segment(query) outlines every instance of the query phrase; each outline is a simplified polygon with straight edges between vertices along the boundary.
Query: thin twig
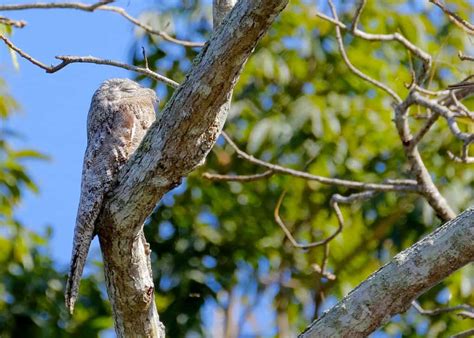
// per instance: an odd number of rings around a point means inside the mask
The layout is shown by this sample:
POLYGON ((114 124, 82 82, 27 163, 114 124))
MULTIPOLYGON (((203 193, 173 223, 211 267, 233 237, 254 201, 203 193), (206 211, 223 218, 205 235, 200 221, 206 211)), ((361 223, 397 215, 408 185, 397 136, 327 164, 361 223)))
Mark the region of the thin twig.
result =
POLYGON ((223 175, 206 172, 202 174, 202 177, 212 181, 229 181, 246 182, 250 182, 270 177, 274 174, 274 170, 268 170, 264 172, 259 174, 247 175, 223 175))
MULTIPOLYGON (((379 81, 372 78, 361 71, 352 64, 349 59, 346 53, 344 46, 340 29, 339 25, 335 25, 336 33, 336 37, 340 52, 344 61, 350 70, 355 74, 364 80, 372 84, 380 89, 384 91, 394 98, 394 99, 398 104, 402 102, 401 98, 395 92, 395 91, 390 88, 386 85, 379 81)), ((329 0, 329 4, 332 10, 333 16, 336 21, 339 21, 335 7, 332 1, 333 0, 329 0)))
POLYGON ((57 59, 62 60, 62 63, 55 67, 51 72, 52 73, 64 67, 69 64, 74 63, 90 63, 95 64, 108 65, 121 68, 140 73, 156 80, 164 83, 174 88, 178 87, 180 84, 164 76, 145 68, 135 66, 127 64, 112 60, 102 59, 90 56, 56 56, 57 59))
POLYGON ((48 66, 37 60, 28 54, 24 52, 19 48, 16 46, 7 38, 4 35, 0 34, 0 39, 3 40, 6 45, 11 49, 18 53, 19 55, 33 64, 47 71, 51 69, 52 68, 48 66))
POLYGON ((473 337, 474 335, 474 327, 473 329, 469 329, 465 331, 460 332, 450 337, 453 338, 466 338, 473 337))
POLYGON ((113 2, 113 0, 104 0, 91 5, 80 3, 38 3, 24 4, 4 5, 0 5, 0 11, 22 10, 35 9, 70 9, 81 10, 91 12, 99 10, 104 11, 114 12, 120 15, 130 22, 146 31, 147 33, 159 36, 165 40, 185 47, 200 47, 204 46, 204 42, 195 42, 177 39, 162 31, 156 30, 135 18, 129 14, 122 8, 114 6, 107 6, 106 4, 113 2))
POLYGON ((433 310, 427 310, 422 307, 417 301, 412 301, 412 305, 420 314, 424 315, 435 316, 441 314, 460 311, 464 311, 473 313, 474 311, 474 307, 466 304, 463 304, 451 307, 437 308, 433 310))
POLYGON ((358 22, 359 24, 360 17, 364 8, 366 4, 366 0, 359 0, 359 3, 356 9, 354 17, 352 21, 350 32, 353 33, 357 30, 358 22))
POLYGON ((74 9, 92 12, 93 11, 107 4, 114 2, 114 0, 102 0, 92 4, 85 4, 77 2, 77 3, 66 2, 62 3, 58 2, 48 3, 41 3, 19 4, 14 4, 0 5, 0 11, 24 10, 33 9, 74 9))
MULTIPOLYGON (((284 197, 287 191, 283 191, 279 198, 274 210, 274 217, 276 222, 282 229, 286 236, 290 241, 294 247, 301 249, 308 249, 323 245, 324 245, 330 241, 342 231, 342 226, 339 222, 339 226, 333 234, 322 240, 305 244, 298 243, 280 217, 279 212, 280 214, 280 207, 282 203, 284 197)), ((336 211, 336 215, 337 213, 339 211, 336 211)))
POLYGON ((349 30, 353 35, 368 41, 395 41, 401 44, 406 48, 412 53, 423 61, 424 67, 424 71, 427 73, 431 66, 432 60, 430 55, 408 40, 405 36, 397 32, 392 34, 373 34, 362 31, 356 28, 353 30, 337 19, 332 18, 320 12, 316 12, 316 16, 324 20, 332 23, 337 26, 341 29, 345 30, 349 30))
POLYGON ((423 88, 415 84, 412 88, 417 91, 424 94, 432 96, 439 96, 448 95, 450 91, 448 90, 443 90, 437 91, 429 90, 425 88, 423 88))
POLYGON ((26 21, 20 20, 13 20, 9 18, 1 16, 0 17, 0 24, 2 24, 19 28, 22 28, 26 26, 26 21))
POLYGON ((137 19, 128 14, 123 8, 112 6, 105 6, 98 9, 106 11, 111 11, 119 14, 132 23, 146 31, 148 34, 156 35, 169 42, 186 47, 195 48, 202 47, 206 44, 203 42, 195 42, 178 39, 174 38, 165 32, 153 29, 152 27, 141 22, 137 19))
POLYGON ((411 146, 413 147, 417 145, 418 145, 421 140, 431 128, 439 118, 439 114, 437 113, 432 113, 424 124, 413 138, 411 142, 411 146))
POLYGON ((462 156, 460 157, 456 155, 454 155, 451 151, 447 151, 447 154, 450 159, 455 162, 460 163, 470 164, 474 163, 474 157, 471 157, 467 156, 467 147, 468 147, 465 143, 463 146, 462 156))
POLYGON ((441 9, 447 15, 449 19, 465 31, 465 32, 469 34, 474 35, 474 25, 465 20, 457 14, 451 11, 443 4, 438 0, 430 0, 428 1, 432 3, 441 9))
POLYGON ((438 102, 426 98, 422 96, 416 92, 412 92, 411 96, 414 102, 429 109, 433 112, 441 115, 446 120, 451 131, 458 139, 466 143, 472 143, 474 140, 474 135, 472 134, 462 132, 459 127, 456 121, 456 117, 452 111, 438 102))
POLYGON ((333 281, 336 279, 336 275, 335 275, 329 271, 326 270, 327 263, 329 256, 329 243, 326 243, 323 247, 323 256, 321 265, 316 264, 318 263, 313 263, 311 266, 314 270, 316 272, 322 276, 323 277, 331 281, 333 281))
POLYGON ((474 61, 474 56, 468 55, 466 55, 461 52, 460 53, 459 51, 458 56, 460 59, 460 60, 464 61, 468 60, 466 61, 474 61))
POLYGON ((238 156, 252 163, 266 168, 274 172, 293 176, 312 181, 316 181, 323 184, 341 186, 349 188, 364 190, 389 191, 403 191, 418 192, 418 188, 416 183, 411 184, 407 184, 408 182, 404 181, 399 184, 397 180, 390 183, 376 184, 378 183, 367 183, 334 178, 329 178, 315 175, 274 164, 258 159, 248 154, 240 149, 224 131, 222 135, 230 146, 234 149, 238 156))
POLYGON ((19 55, 33 64, 43 69, 48 73, 54 73, 72 63, 91 63, 95 64, 108 65, 125 69, 139 73, 166 84, 176 89, 179 85, 178 83, 164 76, 152 71, 149 69, 139 67, 112 60, 102 59, 91 56, 56 56, 56 59, 61 60, 60 64, 53 66, 48 66, 25 52, 16 46, 7 38, 4 35, 0 34, 0 39, 4 41, 7 46, 19 54, 19 55))
POLYGON ((145 64, 145 68, 148 69, 149 69, 149 66, 147 57, 146 52, 144 47, 142 45, 142 52, 145 64))

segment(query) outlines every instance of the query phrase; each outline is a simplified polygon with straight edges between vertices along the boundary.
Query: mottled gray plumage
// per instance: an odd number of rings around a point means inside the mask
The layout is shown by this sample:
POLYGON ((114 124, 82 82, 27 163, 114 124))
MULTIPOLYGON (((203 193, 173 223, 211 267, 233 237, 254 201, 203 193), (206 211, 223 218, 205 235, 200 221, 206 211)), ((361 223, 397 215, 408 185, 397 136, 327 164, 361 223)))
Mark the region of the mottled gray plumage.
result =
POLYGON ((86 259, 93 236, 97 218, 103 204, 105 195, 109 192, 115 181, 120 168, 124 165, 139 145, 147 130, 155 120, 155 104, 157 100, 155 92, 149 89, 143 88, 133 81, 126 79, 112 79, 104 82, 94 94, 92 99, 87 122, 87 147, 85 152, 82 176, 81 193, 75 228, 70 271, 66 287, 65 298, 68 309, 72 313, 77 296, 81 277, 86 259))

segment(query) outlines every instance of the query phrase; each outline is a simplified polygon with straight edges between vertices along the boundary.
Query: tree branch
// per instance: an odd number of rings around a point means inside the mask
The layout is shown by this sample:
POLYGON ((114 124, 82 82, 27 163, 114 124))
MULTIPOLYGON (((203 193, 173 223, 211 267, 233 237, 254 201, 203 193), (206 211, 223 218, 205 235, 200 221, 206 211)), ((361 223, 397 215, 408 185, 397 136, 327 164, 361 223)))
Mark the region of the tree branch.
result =
POLYGON ((160 119, 153 124, 138 149, 120 172, 116 186, 108 197, 98 219, 98 233, 104 258, 106 278, 109 296, 112 300, 114 316, 121 319, 115 323, 118 337, 143 336, 154 334, 152 328, 157 326, 154 306, 153 287, 150 270, 143 269, 143 264, 149 261, 149 252, 142 236, 143 224, 163 195, 180 183, 181 178, 201 164, 217 139, 227 116, 227 110, 222 108, 228 103, 232 91, 244 65, 257 43, 270 26, 275 18, 286 5, 289 0, 240 0, 225 21, 225 25, 219 26, 198 56, 184 83, 179 86, 166 106, 160 119), (125 318, 133 318, 132 323, 144 322, 149 323, 138 333, 126 324, 125 318))
POLYGON ((374 273, 325 314, 310 325, 300 336, 305 338, 314 337, 365 337, 382 325, 389 321, 392 316, 406 311, 411 305, 413 300, 454 272, 474 260, 474 209, 469 209, 461 214, 409 248, 396 255, 392 261, 374 273))
POLYGON ((143 68, 127 64, 117 61, 97 58, 92 56, 56 56, 56 59, 63 61, 56 66, 48 66, 25 52, 15 45, 7 38, 4 35, 0 34, 0 39, 4 41, 7 46, 19 54, 19 55, 33 64, 43 69, 48 73, 54 73, 62 69, 72 63, 88 63, 112 66, 125 69, 139 73, 166 84, 174 88, 178 88, 179 84, 173 80, 154 72, 147 68, 143 68))
POLYGON ((13 26, 18 28, 22 28, 26 26, 26 22, 22 20, 13 20, 6 17, 0 16, 0 24, 8 25, 9 26, 13 26))
POLYGON ((275 173, 271 170, 268 170, 262 173, 250 175, 223 175, 206 172, 202 174, 202 177, 212 181, 225 181, 246 182, 250 182, 262 179, 267 178, 273 175, 275 173))
POLYGON ((77 2, 77 3, 66 2, 62 3, 59 2, 45 3, 16 4, 10 5, 8 4, 4 5, 0 5, 0 11, 13 11, 17 10, 40 9, 73 9, 87 11, 91 12, 101 7, 110 3, 114 2, 114 0, 102 0, 92 4, 85 4, 77 2))
POLYGON ((462 18, 457 14, 451 11, 442 3, 438 0, 430 0, 428 1, 432 3, 441 9, 448 17, 448 18, 467 33, 473 35, 474 35, 474 25, 470 23, 462 18))
POLYGON ((26 4, 4 5, 0 5, 0 11, 24 10, 35 9, 72 9, 92 12, 97 10, 104 11, 114 12, 120 15, 135 25, 141 28, 150 34, 159 36, 165 40, 173 43, 187 47, 204 47, 204 42, 195 42, 177 39, 172 37, 165 32, 153 29, 153 28, 133 17, 122 8, 114 6, 108 6, 106 5, 115 1, 113 0, 104 0, 93 4, 73 3, 36 3, 26 4))
POLYGON ((474 313, 474 307, 470 306, 471 305, 463 304, 459 305, 450 307, 439 308, 432 310, 425 310, 418 302, 414 301, 413 300, 412 305, 419 313, 423 315, 434 316, 441 314, 453 312, 459 312, 457 311, 474 313))
MULTIPOLYGON (((335 25, 336 31, 336 36, 339 49, 342 57, 344 61, 350 70, 359 77, 375 86, 384 91, 391 96, 397 103, 403 102, 396 92, 390 88, 385 84, 379 81, 372 78, 353 66, 348 57, 345 50, 342 39, 340 28, 338 25, 335 25)), ((338 21, 337 13, 333 2, 330 0, 328 0, 330 7, 333 14, 334 20, 338 21)), ((357 15, 360 15, 362 8, 357 13, 354 21, 358 21, 357 15)), ((355 29, 353 26, 353 30, 355 29)), ((364 2, 361 3, 364 4, 364 2)))
POLYGON ((400 181, 396 180, 391 180, 390 182, 378 184, 379 183, 368 183, 320 176, 270 163, 254 157, 246 153, 239 148, 225 132, 221 133, 228 143, 236 152, 238 156, 252 163, 266 168, 276 173, 289 175, 311 181, 316 181, 323 184, 339 186, 355 189, 364 190, 387 191, 401 191, 418 192, 416 181, 411 180, 404 180, 400 181))

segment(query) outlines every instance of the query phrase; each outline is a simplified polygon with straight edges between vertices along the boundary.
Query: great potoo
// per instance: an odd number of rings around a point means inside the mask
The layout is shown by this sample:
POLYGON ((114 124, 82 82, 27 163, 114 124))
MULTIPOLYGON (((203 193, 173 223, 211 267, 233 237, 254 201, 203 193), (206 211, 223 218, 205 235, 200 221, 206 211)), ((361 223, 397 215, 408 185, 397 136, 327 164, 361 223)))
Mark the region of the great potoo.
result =
POLYGON ((112 79, 104 82, 93 95, 87 121, 87 147, 85 152, 82 175, 81 192, 75 227, 70 271, 66 287, 65 297, 66 305, 72 314, 78 294, 79 285, 89 248, 94 235, 97 218, 104 202, 104 198, 114 185, 119 171, 137 148, 144 136, 147 130, 155 120, 155 106, 157 99, 155 92, 145 88, 128 79, 112 79))

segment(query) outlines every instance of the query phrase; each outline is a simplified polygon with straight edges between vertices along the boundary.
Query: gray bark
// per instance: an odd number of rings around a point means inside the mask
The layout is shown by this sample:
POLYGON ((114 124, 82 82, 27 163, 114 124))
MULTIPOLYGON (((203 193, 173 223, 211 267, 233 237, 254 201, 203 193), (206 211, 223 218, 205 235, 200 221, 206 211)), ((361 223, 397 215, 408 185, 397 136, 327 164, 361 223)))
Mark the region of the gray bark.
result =
POLYGON ((223 24, 219 26, 199 55, 185 81, 176 91, 166 106, 159 121, 152 126, 137 151, 120 172, 117 186, 110 194, 99 216, 99 228, 98 233, 103 254, 107 287, 113 310, 116 332, 119 337, 164 337, 164 329, 158 318, 153 295, 154 285, 149 265, 150 259, 148 246, 143 235, 143 223, 164 194, 179 184, 182 178, 199 165, 210 151, 221 131, 227 115, 230 96, 244 64, 260 39, 289 0, 240 0, 223 24))
POLYGON ((382 325, 388 322, 392 316, 406 311, 411 305, 412 301, 451 274, 474 260, 474 209, 469 209, 461 214, 409 248, 396 255, 391 262, 381 268, 348 294, 345 298, 309 326, 300 336, 305 338, 314 337, 322 338, 327 337, 365 337, 382 325))

